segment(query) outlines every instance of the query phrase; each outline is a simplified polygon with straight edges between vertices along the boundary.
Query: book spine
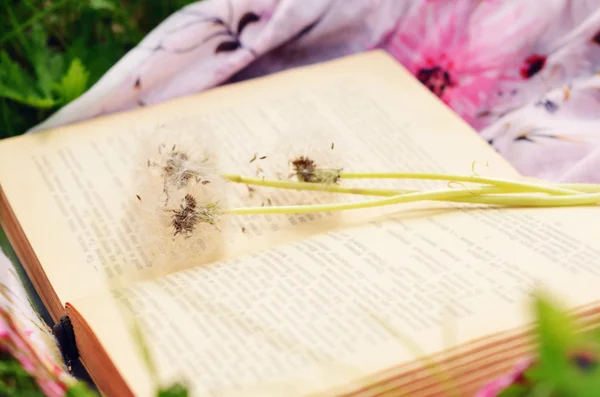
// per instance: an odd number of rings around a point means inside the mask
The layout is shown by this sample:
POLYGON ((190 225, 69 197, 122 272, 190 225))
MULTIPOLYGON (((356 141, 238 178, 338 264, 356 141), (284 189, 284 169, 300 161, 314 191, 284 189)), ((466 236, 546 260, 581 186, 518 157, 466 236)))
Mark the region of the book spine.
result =
POLYGON ((70 374, 76 378, 87 383, 92 389, 96 389, 92 380, 82 364, 80 360, 79 352, 77 348, 75 333, 71 321, 67 315, 61 317, 59 322, 52 327, 53 334, 57 342, 64 361, 70 374))

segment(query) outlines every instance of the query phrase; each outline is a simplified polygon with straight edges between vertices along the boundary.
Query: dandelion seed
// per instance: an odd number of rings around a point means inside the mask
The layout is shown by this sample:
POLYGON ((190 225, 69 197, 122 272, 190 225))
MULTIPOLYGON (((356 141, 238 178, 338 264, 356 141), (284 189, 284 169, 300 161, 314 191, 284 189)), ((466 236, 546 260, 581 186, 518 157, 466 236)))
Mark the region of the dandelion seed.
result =
POLYGON ((249 163, 253 163, 257 158, 257 153, 254 153, 253 157, 252 158, 249 162, 249 163))
POLYGON ((174 235, 181 234, 189 235, 193 232, 198 222, 198 215, 196 211, 197 201, 189 194, 187 194, 184 199, 179 210, 172 210, 173 214, 172 225, 175 230, 174 235))
POLYGON ((179 209, 170 211, 173 212, 171 224, 174 230, 174 236, 182 234, 188 237, 192 234, 198 225, 204 223, 215 226, 219 213, 218 205, 215 203, 209 203, 204 206, 199 206, 196 199, 190 194, 186 194, 179 209))
POLYGON ((186 163, 189 161, 189 156, 187 153, 175 150, 176 146, 174 144, 170 155, 162 169, 163 169, 165 180, 171 180, 174 185, 178 188, 182 188, 193 178, 197 181, 201 181, 202 177, 199 170, 189 168, 189 164, 186 163))
POLYGON ((301 156, 297 158, 292 160, 291 159, 291 163, 295 172, 290 175, 296 175, 300 181, 309 182, 313 179, 316 167, 316 163, 312 160, 307 157, 301 156))
POLYGON ((331 148, 331 150, 333 150, 335 145, 332 141, 331 148))
POLYGON ((140 196, 141 195, 136 195, 137 198, 140 202, 142 200, 140 196))
POLYGON ((267 158, 267 156, 262 156, 258 159, 261 160, 263 160, 267 158))
POLYGON ((147 140, 148 147, 142 146, 141 151, 147 169, 154 170, 154 174, 149 174, 141 175, 135 179, 161 181, 161 189, 165 197, 163 205, 168 205, 174 191, 182 189, 192 183, 208 184, 216 174, 216 151, 211 139, 202 132, 186 130, 184 125, 176 130, 158 131, 148 137, 142 136, 141 139, 147 140))

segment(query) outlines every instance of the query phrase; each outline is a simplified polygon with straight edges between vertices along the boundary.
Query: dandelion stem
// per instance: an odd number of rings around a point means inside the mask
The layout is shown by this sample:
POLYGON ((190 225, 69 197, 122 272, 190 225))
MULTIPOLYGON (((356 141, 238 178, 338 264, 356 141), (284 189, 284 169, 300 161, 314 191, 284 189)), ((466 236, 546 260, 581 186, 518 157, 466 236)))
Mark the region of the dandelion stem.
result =
MULTIPOLYGON (((431 179, 454 181, 459 182, 488 183, 503 189, 495 193, 517 193, 536 192, 563 195, 585 193, 600 193, 600 184, 534 184, 490 178, 439 174, 411 173, 395 174, 396 175, 408 175, 406 179, 431 179)), ((413 193, 419 191, 412 189, 391 189, 348 187, 332 184, 314 183, 274 180, 230 174, 223 174, 222 177, 230 182, 284 189, 315 191, 348 194, 378 196, 387 197, 404 193, 413 193)), ((343 174, 354 176, 371 174, 343 174)))
MULTIPOLYGON (((234 183, 239 183, 249 185, 261 186, 279 189, 299 190, 358 195, 385 197, 397 196, 397 195, 420 192, 419 190, 411 189, 393 189, 371 188, 347 187, 333 184, 311 183, 292 181, 271 180, 267 179, 227 174, 223 174, 224 179, 234 183)), ((496 190, 492 190, 487 194, 496 193, 520 193, 524 190, 520 188, 510 188, 496 187, 496 190)), ((476 201, 477 197, 460 197, 455 199, 441 200, 446 201, 466 202, 470 203, 476 201)))
POLYGON ((324 192, 350 194, 362 195, 381 196, 387 197, 404 193, 412 193, 416 190, 398 190, 371 188, 365 188, 345 187, 333 184, 313 183, 290 181, 273 180, 251 177, 246 177, 238 175, 224 174, 221 176, 230 182, 275 188, 297 190, 315 191, 324 192))
POLYGON ((310 205, 235 208, 225 211, 230 214, 284 214, 337 211, 375 207, 395 204, 429 200, 518 207, 551 207, 591 205, 600 203, 600 187, 593 184, 576 184, 544 185, 530 184, 489 178, 436 174, 399 174, 394 175, 408 175, 408 178, 418 179, 437 178, 441 180, 480 183, 494 182, 496 186, 487 186, 468 189, 448 189, 425 192, 416 190, 400 190, 369 188, 345 187, 332 184, 324 184, 288 181, 271 180, 227 174, 221 175, 227 180, 238 183, 276 188, 386 197, 382 199, 357 203, 341 203, 310 205), (508 196, 512 193, 526 193, 529 192, 551 193, 555 196, 531 195, 508 196), (562 186, 562 188, 551 188, 554 186, 562 186))
MULTIPOLYGON (((392 172, 388 173, 384 172, 368 173, 351 173, 343 172, 339 174, 341 179, 423 179, 486 184, 501 187, 507 187, 518 188, 522 191, 547 193, 557 195, 564 195, 581 194, 578 190, 560 187, 550 184, 539 184, 515 181, 497 178, 476 176, 432 173, 404 173, 392 172)), ((574 188, 578 185, 572 185, 574 188)))
POLYGON ((362 209, 404 203, 429 200, 447 200, 468 195, 473 195, 473 196, 497 192, 497 187, 481 187, 468 190, 448 189, 403 194, 376 200, 354 203, 313 204, 309 205, 282 206, 264 207, 257 207, 235 208, 226 210, 226 213, 239 215, 254 214, 290 214, 341 211, 356 209, 362 209))
MULTIPOLYGON (((412 190, 347 187, 331 184, 324 184, 289 181, 272 180, 236 175, 224 174, 223 177, 231 182, 275 188, 284 189, 313 191, 370 196, 389 197, 405 194, 423 192, 418 190, 412 190)), ((437 199, 433 201, 447 201, 480 204, 517 206, 522 205, 532 206, 532 203, 539 202, 544 206, 551 206, 555 204, 544 204, 541 202, 549 197, 542 196, 529 196, 523 195, 515 197, 505 196, 500 194, 527 193, 527 191, 519 186, 507 187, 497 187, 496 185, 495 190, 490 190, 485 196, 481 195, 472 196, 467 194, 463 197, 447 198, 437 199)), ((579 190, 570 195, 582 193, 600 193, 600 185, 588 184, 565 184, 557 186, 562 186, 568 189, 579 190)), ((594 199, 587 195, 582 199, 585 204, 591 204, 595 203, 594 199)), ((559 206, 565 205, 559 202, 559 206)))
POLYGON ((580 194, 567 196, 526 196, 514 197, 492 194, 472 198, 474 199, 465 198, 464 202, 470 202, 474 203, 500 205, 516 207, 555 207, 572 206, 595 205, 600 204, 600 193, 584 193, 580 194))
POLYGON ((588 193, 569 196, 531 196, 509 197, 490 193, 498 190, 494 187, 484 187, 467 191, 452 189, 439 190, 427 192, 418 192, 403 194, 381 199, 357 203, 327 204, 289 206, 257 207, 236 208, 227 210, 226 213, 239 215, 254 214, 289 214, 323 212, 340 211, 375 207, 412 202, 429 200, 436 201, 454 201, 467 203, 497 205, 516 207, 553 207, 595 205, 600 203, 600 193, 588 193))
POLYGON ((578 183, 563 183, 561 184, 553 184, 553 186, 571 190, 574 190, 585 193, 600 193, 600 184, 578 183))

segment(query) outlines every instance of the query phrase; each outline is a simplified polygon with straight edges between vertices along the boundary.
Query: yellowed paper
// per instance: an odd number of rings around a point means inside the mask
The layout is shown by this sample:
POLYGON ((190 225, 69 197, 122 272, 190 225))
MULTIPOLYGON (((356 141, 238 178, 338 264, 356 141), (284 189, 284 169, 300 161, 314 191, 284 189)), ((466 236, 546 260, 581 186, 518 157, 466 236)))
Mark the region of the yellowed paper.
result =
MULTIPOLYGON (((370 224, 333 231, 238 258, 179 272, 137 285, 116 293, 116 299, 142 326, 165 380, 183 378, 192 383, 194 395, 222 395, 301 396, 325 391, 395 365, 415 360, 414 352, 375 318, 417 345, 424 353, 431 354, 445 350, 444 332, 454 328, 452 345, 460 345, 488 335, 526 325, 531 319, 529 312, 530 294, 537 288, 548 289, 572 305, 584 305, 596 300, 600 269, 594 264, 599 250, 597 240, 582 226, 594 213, 587 209, 520 210, 462 209, 440 211, 425 208, 412 212, 404 211, 370 224)), ((92 322, 109 300, 98 299, 74 303, 109 350, 125 375, 135 364, 130 355, 121 354, 115 329, 118 320, 92 322)), ((133 387, 143 387, 132 373, 128 375, 133 387)))

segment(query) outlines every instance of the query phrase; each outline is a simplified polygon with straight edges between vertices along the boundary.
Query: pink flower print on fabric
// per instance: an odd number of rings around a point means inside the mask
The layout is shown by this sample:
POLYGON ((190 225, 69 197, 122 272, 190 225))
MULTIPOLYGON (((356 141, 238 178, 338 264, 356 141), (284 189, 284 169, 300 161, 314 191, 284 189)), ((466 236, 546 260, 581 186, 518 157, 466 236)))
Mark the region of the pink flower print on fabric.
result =
POLYGON ((0 351, 6 352, 16 359, 27 372, 34 378, 44 395, 51 397, 64 397, 70 383, 75 382, 72 378, 41 351, 38 351, 23 329, 23 325, 6 310, 0 304, 0 351))
MULTIPOLYGON (((502 79, 497 88, 497 97, 488 101, 488 108, 482 111, 490 122, 498 120, 505 115, 537 101, 549 91, 569 84, 581 78, 593 75, 600 60, 600 47, 593 45, 594 37, 599 28, 600 12, 598 0, 584 0, 576 2, 560 0, 549 0, 544 6, 544 18, 535 19, 532 15, 538 14, 532 3, 523 12, 524 17, 516 16, 515 20, 520 24, 526 23, 527 27, 523 34, 513 39, 520 44, 513 63, 506 64, 504 73, 518 78, 513 81, 502 79)), ((487 30, 474 28, 474 37, 486 36, 492 39, 487 30)), ((503 44, 496 41, 495 46, 503 44)))
POLYGON ((532 360, 524 360, 516 365, 514 369, 507 375, 494 380, 485 385, 476 393, 474 397, 496 397, 505 389, 512 385, 523 381, 524 373, 532 364, 532 360))
POLYGON ((416 4, 397 28, 380 46, 384 48, 411 72, 420 81, 445 103, 475 128, 482 128, 485 124, 477 115, 502 80, 515 81, 522 79, 513 72, 511 76, 505 73, 507 63, 514 62, 515 56, 521 49, 515 41, 515 37, 520 33, 519 29, 503 29, 508 33, 500 39, 504 45, 497 45, 498 38, 482 40, 481 35, 474 35, 472 26, 487 24, 490 31, 495 32, 492 36, 502 36, 502 26, 510 24, 514 20, 518 5, 507 6, 497 2, 485 2, 473 0, 459 0, 455 1, 427 1, 416 4), (493 14, 503 6, 500 16, 493 14))

